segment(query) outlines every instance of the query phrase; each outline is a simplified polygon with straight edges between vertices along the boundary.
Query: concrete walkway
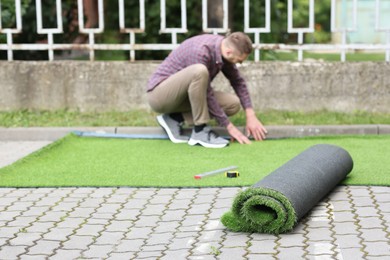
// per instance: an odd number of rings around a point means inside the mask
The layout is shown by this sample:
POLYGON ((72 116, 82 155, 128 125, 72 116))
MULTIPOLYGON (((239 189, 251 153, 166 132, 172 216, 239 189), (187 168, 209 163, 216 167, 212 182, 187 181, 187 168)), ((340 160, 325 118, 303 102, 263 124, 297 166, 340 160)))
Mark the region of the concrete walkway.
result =
MULTIPOLYGON (((190 189, 124 188, 0 188, 0 259, 252 259, 390 259, 390 187, 360 186, 339 186, 312 210, 297 226, 291 233, 279 235, 236 233, 226 230, 219 221, 222 214, 230 209, 233 198, 241 188, 194 188, 190 189)), ((46 145, 69 129, 53 129, 46 131, 46 138, 38 138, 37 131, 42 129, 0 129, 0 167, 7 165, 46 145)))

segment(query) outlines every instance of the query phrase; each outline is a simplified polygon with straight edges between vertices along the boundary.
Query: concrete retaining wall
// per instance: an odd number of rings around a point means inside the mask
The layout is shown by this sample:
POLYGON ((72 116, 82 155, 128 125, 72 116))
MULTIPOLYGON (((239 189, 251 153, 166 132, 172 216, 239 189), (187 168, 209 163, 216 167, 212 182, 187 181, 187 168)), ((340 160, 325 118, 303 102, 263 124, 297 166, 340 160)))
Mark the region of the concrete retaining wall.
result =
MULTIPOLYGON (((2 61, 0 65, 0 111, 7 111, 21 109, 40 109, 51 110, 67 108, 83 111, 121 111, 149 108, 146 102, 144 89, 149 77, 160 62, 98 62, 80 61, 32 62, 16 61, 12 62, 2 61)), ((240 66, 243 76, 247 79, 255 110, 262 110, 272 109, 298 111, 311 111, 325 109, 332 111, 352 112, 357 110, 390 113, 390 65, 385 63, 363 62, 343 63, 337 62, 331 63, 266 62, 254 63, 250 62, 240 66)), ((219 89, 230 90, 227 82, 221 74, 215 80, 213 86, 219 89)))

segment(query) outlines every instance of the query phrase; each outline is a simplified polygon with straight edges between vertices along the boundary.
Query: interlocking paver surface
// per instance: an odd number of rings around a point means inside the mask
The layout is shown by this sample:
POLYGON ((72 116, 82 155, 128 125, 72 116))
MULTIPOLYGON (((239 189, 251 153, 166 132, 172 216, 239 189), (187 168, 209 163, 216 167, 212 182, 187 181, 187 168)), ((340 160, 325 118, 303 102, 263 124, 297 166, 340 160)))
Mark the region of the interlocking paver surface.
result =
MULTIPOLYGON (((0 188, 0 259, 195 259, 374 259, 390 259, 390 187, 339 186, 319 203, 297 226, 291 233, 278 235, 237 233, 227 231, 219 221, 222 214, 230 209, 233 198, 242 188, 195 188, 187 189, 129 188, 125 187, 115 188, 0 188)), ((0 142, 0 162, 0 166, 4 166, 47 144, 49 142, 0 142)))

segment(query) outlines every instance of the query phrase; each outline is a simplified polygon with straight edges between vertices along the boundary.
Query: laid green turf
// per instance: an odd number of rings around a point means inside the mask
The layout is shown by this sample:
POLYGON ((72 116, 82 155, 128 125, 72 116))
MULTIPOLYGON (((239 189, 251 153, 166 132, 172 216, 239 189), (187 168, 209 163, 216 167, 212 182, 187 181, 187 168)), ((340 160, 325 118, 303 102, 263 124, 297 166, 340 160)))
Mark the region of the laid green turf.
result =
POLYGON ((201 147, 193 147, 186 144, 174 144, 167 140, 143 140, 78 137, 74 135, 69 135, 64 138, 7 167, 0 169, 0 186, 5 187, 78 186, 126 186, 149 187, 188 187, 211 186, 250 186, 310 146, 320 143, 326 143, 338 145, 349 151, 354 161, 354 169, 344 183, 352 185, 390 185, 390 166, 388 162, 390 153, 390 135, 376 136, 316 137, 301 139, 292 139, 270 140, 254 143, 250 145, 241 145, 235 142, 225 149, 208 149, 201 147), (240 178, 226 178, 221 174, 196 181, 193 176, 200 173, 227 167, 233 165, 239 166, 240 178))

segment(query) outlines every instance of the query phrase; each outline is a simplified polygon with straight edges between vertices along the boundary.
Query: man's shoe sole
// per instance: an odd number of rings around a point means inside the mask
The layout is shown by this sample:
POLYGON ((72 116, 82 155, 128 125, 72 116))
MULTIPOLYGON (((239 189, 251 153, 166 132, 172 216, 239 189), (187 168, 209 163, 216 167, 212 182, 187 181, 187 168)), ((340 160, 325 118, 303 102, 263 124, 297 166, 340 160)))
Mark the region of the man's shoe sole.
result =
POLYGON ((175 138, 173 135, 173 134, 163 118, 162 114, 161 116, 160 114, 158 117, 157 115, 157 120, 161 127, 164 129, 168 136, 170 140, 174 143, 187 143, 188 141, 189 140, 184 140, 175 138))
POLYGON ((197 144, 204 146, 202 147, 211 148, 223 148, 230 144, 229 143, 223 144, 212 144, 201 141, 200 140, 190 139, 188 142, 189 145, 193 146, 197 144))

